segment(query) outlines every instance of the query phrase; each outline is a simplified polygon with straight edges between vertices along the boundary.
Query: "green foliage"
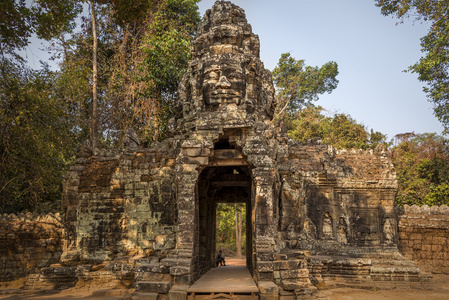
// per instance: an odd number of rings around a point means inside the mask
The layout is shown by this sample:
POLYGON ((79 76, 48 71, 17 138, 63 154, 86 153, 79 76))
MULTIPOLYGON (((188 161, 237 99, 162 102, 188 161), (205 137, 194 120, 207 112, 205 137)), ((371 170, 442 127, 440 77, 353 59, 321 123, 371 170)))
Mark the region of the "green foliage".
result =
POLYGON ((321 67, 313 67, 305 65, 304 60, 297 60, 290 56, 290 53, 283 53, 277 65, 273 71, 273 78, 276 88, 276 94, 277 106, 276 115, 281 118, 284 113, 293 114, 317 100, 320 94, 326 93, 330 93, 337 87, 338 81, 336 77, 338 74, 338 65, 334 62, 328 62, 321 67))
POLYGON ((433 102, 435 114, 443 125, 446 132, 449 130, 449 75, 448 71, 449 67, 449 1, 400 0, 376 0, 376 5, 381 7, 382 14, 395 16, 401 19, 414 16, 419 20, 430 22, 431 24, 428 34, 421 39, 422 50, 425 54, 417 63, 409 67, 409 71, 419 74, 419 80, 427 83, 429 85, 423 89, 427 94, 429 101, 433 102))
MULTIPOLYGON (((106 1, 101 5, 96 5, 98 40, 98 100, 99 120, 100 143, 116 145, 121 143, 128 128, 133 128, 143 143, 148 146, 153 140, 161 140, 166 137, 166 124, 174 113, 173 107, 177 97, 177 86, 182 74, 186 69, 189 57, 189 46, 196 27, 200 20, 197 10, 197 0, 162 0, 160 1, 136 1, 129 7, 118 1, 106 1), (144 12, 136 15, 131 15, 137 10, 144 12)), ((89 132, 89 128, 92 105, 91 87, 92 81, 91 67, 92 47, 91 23, 84 18, 81 32, 62 42, 63 50, 63 62, 61 66, 61 88, 68 82, 73 82, 70 87, 61 89, 61 95, 72 103, 79 131, 84 135, 89 132)))
POLYGON ((182 75, 185 73, 190 57, 190 43, 200 19, 197 4, 200 0, 166 0, 154 15, 154 20, 149 26, 149 31, 142 44, 145 55, 142 65, 145 74, 142 79, 148 86, 146 97, 150 98, 157 99, 159 104, 159 114, 155 117, 155 121, 146 133, 153 136, 157 139, 165 138, 165 126, 169 119, 174 116, 178 85, 182 75))
POLYGON ((73 21, 82 7, 75 1, 40 0, 36 1, 17 1, 5 0, 0 3, 0 17, 2 21, 0 25, 0 172, 0 214, 26 210, 37 211, 45 211, 57 209, 62 190, 61 186, 62 176, 74 155, 74 144, 73 125, 69 122, 67 106, 63 99, 57 97, 55 82, 55 74, 45 66, 39 71, 30 70, 23 65, 23 58, 16 52, 29 45, 29 38, 34 34, 39 38, 49 40, 65 32, 70 32, 74 26, 73 21))
MULTIPOLYGON (((59 1, 53 0, 23 1, 6 0, 0 3, 0 17, 5 21, 0 24, 1 93, 0 196, 0 213, 24 210, 39 210, 40 203, 52 203, 59 199, 61 194, 61 176, 82 141, 88 138, 92 115, 92 65, 93 47, 92 22, 85 14, 77 19, 85 1, 59 1), (62 58, 59 71, 51 72, 47 69, 32 72, 16 62, 23 60, 16 52, 28 45, 29 39, 34 33, 40 38, 51 40, 55 58, 62 58), (79 32, 73 34, 74 20, 79 20, 79 32)), ((164 138, 165 122, 173 115, 171 107, 176 98, 176 88, 181 74, 187 65, 190 40, 200 19, 197 10, 198 0, 164 0, 150 1, 140 0, 129 2, 110 0, 95 1, 95 15, 98 39, 98 75, 99 137, 101 146, 120 144, 127 129, 133 127, 144 140, 149 141, 164 138)))
POLYGON ((399 144, 393 148, 391 155, 397 175, 399 185, 399 189, 397 197, 397 204, 402 205, 407 204, 411 205, 415 204, 420 205, 426 204, 430 206, 433 205, 449 204, 449 163, 448 140, 435 134, 418 134, 410 133, 395 136, 399 144))
POLYGON ((324 109, 320 106, 309 105, 295 115, 288 119, 287 127, 289 136, 299 141, 304 142, 313 138, 320 138, 323 143, 332 145, 337 148, 373 149, 379 144, 386 144, 386 136, 379 132, 374 132, 372 129, 370 134, 363 125, 359 124, 347 114, 335 114, 331 117, 323 115, 324 109))
POLYGON ((57 0, 45 0, 33 1, 17 0, 4 0, 0 2, 0 17, 2 21, 0 24, 0 55, 8 54, 20 58, 14 50, 22 49, 28 45, 30 36, 35 33, 39 38, 49 40, 63 32, 68 32, 74 28, 74 20, 80 11, 81 5, 74 0, 61 1, 57 0))
MULTIPOLYGON (((70 112, 69 116, 74 126, 74 131, 78 134, 79 140, 83 141, 89 139, 92 115, 93 99, 93 89, 92 85, 93 77, 92 65, 93 47, 93 40, 91 20, 83 17, 80 24, 81 31, 74 34, 68 39, 60 40, 61 45, 58 54, 62 54, 62 61, 60 64, 60 69, 56 77, 56 92, 58 96, 63 99, 68 105, 70 112)), ((99 126, 98 130, 101 134, 99 136, 102 147, 110 136, 110 131, 118 131, 114 123, 111 119, 111 113, 110 109, 113 109, 108 92, 108 85, 111 75, 111 65, 110 60, 113 54, 113 42, 117 39, 116 32, 117 28, 111 23, 110 12, 110 7, 106 5, 97 5, 95 13, 96 14, 97 40, 97 62, 98 67, 97 82, 98 82, 97 93, 99 126)))
MULTIPOLYGON (((245 220, 246 212, 246 206, 241 203, 235 204, 219 203, 216 212, 216 220, 217 224, 216 239, 217 249, 227 249, 234 253, 236 252, 236 241, 235 222, 236 208, 242 211, 243 220, 245 220)), ((242 253, 245 253, 246 243, 246 222, 244 221, 242 225, 242 253)))
POLYGON ((1 60, 1 66, 0 93, 1 97, 0 106, 0 213, 7 213, 25 210, 35 210, 39 211, 42 206, 56 206, 61 196, 61 181, 67 165, 72 161, 74 154, 73 142, 74 137, 66 117, 67 111, 64 103, 60 98, 54 97, 54 74, 47 69, 39 71, 33 71, 12 63, 7 60, 1 60))

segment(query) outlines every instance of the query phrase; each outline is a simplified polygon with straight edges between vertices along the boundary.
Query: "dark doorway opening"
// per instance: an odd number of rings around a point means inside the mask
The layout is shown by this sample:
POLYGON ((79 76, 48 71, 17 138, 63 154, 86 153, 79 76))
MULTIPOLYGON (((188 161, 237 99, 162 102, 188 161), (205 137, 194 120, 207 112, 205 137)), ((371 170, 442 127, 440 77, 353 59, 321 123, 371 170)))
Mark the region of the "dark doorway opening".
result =
POLYGON ((207 167, 201 172, 198 182, 198 237, 198 276, 206 273, 210 268, 215 267, 215 260, 217 252, 217 209, 220 204, 226 204, 231 205, 242 204, 245 208, 245 217, 241 219, 245 221, 245 227, 246 243, 245 247, 246 253, 246 265, 252 273, 252 261, 252 223, 251 186, 251 178, 248 166, 225 166, 223 167, 207 167))

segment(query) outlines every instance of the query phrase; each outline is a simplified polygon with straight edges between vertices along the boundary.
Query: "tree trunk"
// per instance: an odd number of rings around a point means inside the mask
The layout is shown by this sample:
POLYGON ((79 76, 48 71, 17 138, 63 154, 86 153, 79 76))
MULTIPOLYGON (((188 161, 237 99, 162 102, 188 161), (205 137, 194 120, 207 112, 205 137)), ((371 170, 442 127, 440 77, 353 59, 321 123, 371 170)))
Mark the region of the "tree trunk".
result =
POLYGON ((237 258, 241 258, 242 256, 242 213, 241 209, 237 203, 235 206, 235 220, 236 240, 236 254, 237 258))
POLYGON ((98 136, 98 124, 97 101, 97 77, 98 73, 97 66, 97 34, 96 30, 95 11, 95 6, 94 1, 91 1, 92 26, 93 46, 93 83, 92 112, 91 129, 91 133, 92 149, 97 148, 98 139, 97 134, 98 136))

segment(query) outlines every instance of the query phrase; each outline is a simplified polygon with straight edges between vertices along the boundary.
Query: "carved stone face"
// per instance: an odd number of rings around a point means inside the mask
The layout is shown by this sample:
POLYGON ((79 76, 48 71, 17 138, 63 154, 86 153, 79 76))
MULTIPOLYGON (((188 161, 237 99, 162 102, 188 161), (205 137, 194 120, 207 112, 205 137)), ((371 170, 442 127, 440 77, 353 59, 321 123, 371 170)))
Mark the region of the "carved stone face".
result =
POLYGON ((245 97, 246 89, 246 85, 245 70, 239 60, 221 57, 219 60, 211 60, 206 63, 203 70, 203 80, 202 84, 203 94, 203 98, 206 104, 212 106, 218 106, 221 104, 235 104, 240 105, 245 97))
MULTIPOLYGON (((183 77, 179 85, 178 93, 179 97, 178 107, 180 114, 180 118, 187 120, 195 120, 194 116, 199 113, 229 111, 242 113, 233 113, 232 118, 240 118, 241 123, 250 114, 251 118, 264 119, 272 119, 275 108, 275 92, 270 72, 264 68, 260 58, 259 51, 260 45, 258 36, 252 33, 251 27, 247 22, 244 11, 228 1, 217 1, 212 9, 207 11, 201 24, 198 29, 197 36, 192 40, 191 49, 191 58, 187 72, 183 77)), ((230 121, 231 115, 226 115, 226 122, 230 121)))

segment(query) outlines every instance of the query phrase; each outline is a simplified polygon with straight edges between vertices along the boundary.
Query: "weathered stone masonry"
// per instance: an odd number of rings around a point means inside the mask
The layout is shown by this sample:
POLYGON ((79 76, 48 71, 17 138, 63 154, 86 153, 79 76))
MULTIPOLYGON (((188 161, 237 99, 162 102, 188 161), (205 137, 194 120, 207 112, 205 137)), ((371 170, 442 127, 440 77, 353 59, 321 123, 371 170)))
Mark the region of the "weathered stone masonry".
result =
POLYGON ((4 215, 0 216, 0 281, 9 281, 25 277, 31 274, 39 273, 42 268, 49 267, 51 264, 58 263, 63 252, 64 232, 64 228, 59 214, 42 215, 28 214, 10 215, 4 215))
POLYGON ((192 59, 179 87, 179 117, 170 121, 171 137, 151 149, 141 149, 136 136, 130 131, 126 149, 113 153, 102 153, 84 149, 80 158, 67 176, 64 193, 64 204, 66 208, 67 244, 62 261, 72 262, 78 260, 100 261, 138 254, 143 257, 136 262, 136 291, 168 294, 172 287, 181 284, 190 285, 215 264, 215 210, 218 202, 243 202, 248 206, 247 227, 248 244, 247 267, 263 291, 273 282, 278 292, 289 293, 308 287, 312 282, 343 275, 350 278, 375 278, 381 280, 417 280, 418 268, 406 263, 397 250, 398 237, 394 201, 397 184, 392 165, 384 151, 338 151, 327 145, 302 145, 289 140, 283 129, 272 122, 275 105, 274 89, 269 71, 265 69, 259 57, 259 39, 252 31, 242 9, 226 1, 218 1, 206 14, 191 47, 192 59), (396 266, 394 277, 391 268, 381 268, 387 260, 408 266, 401 269, 396 266))
POLYGON ((444 273, 449 274, 449 209, 446 205, 429 207, 425 205, 421 207, 415 205, 411 206, 406 205, 402 213, 399 218, 399 248, 406 258, 415 261, 418 266, 423 270, 435 273, 444 273))
POLYGON ((274 89, 270 73, 259 59, 259 40, 248 24, 243 10, 227 1, 218 1, 206 14, 191 47, 192 58, 179 87, 178 118, 169 121, 170 137, 150 148, 142 148, 135 134, 130 129, 123 149, 101 150, 84 147, 65 178, 63 199, 65 235, 61 262, 45 272, 67 271, 75 283, 92 282, 102 278, 121 286, 136 286, 136 291, 172 297, 186 298, 185 289, 214 265, 216 209, 218 202, 246 204, 247 251, 246 264, 263 295, 268 297, 293 296, 319 282, 378 280, 397 281, 416 281, 420 279, 419 269, 398 252, 399 236, 407 243, 400 242, 401 248, 409 256, 412 243, 418 245, 407 233, 414 228, 403 215, 399 228, 394 206, 397 183, 393 167, 384 149, 364 151, 354 150, 337 150, 330 146, 317 143, 301 144, 288 138, 284 129, 272 120, 275 106, 274 89))

